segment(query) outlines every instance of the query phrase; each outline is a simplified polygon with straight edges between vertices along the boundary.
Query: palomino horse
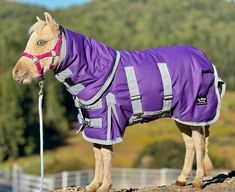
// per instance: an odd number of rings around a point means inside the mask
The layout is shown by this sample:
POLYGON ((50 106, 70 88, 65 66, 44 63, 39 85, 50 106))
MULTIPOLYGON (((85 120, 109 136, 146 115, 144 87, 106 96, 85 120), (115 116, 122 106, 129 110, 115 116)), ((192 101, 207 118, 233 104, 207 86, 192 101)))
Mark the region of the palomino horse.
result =
POLYGON ((109 191, 112 181, 111 177, 112 157, 113 150, 111 145, 121 142, 127 125, 138 122, 145 122, 162 117, 170 117, 174 119, 185 141, 186 151, 183 169, 175 184, 184 187, 187 178, 191 173, 195 150, 196 152, 197 168, 193 186, 197 188, 202 188, 203 176, 213 168, 208 155, 208 147, 209 125, 213 123, 218 119, 220 110, 220 101, 225 89, 223 81, 219 79, 215 68, 203 52, 193 46, 172 46, 139 51, 117 51, 95 40, 61 27, 55 21, 50 14, 45 13, 45 21, 37 17, 37 21, 29 30, 30 37, 23 53, 13 70, 13 76, 15 80, 25 84, 43 76, 49 70, 54 71, 56 78, 65 85, 67 89, 74 97, 75 104, 78 109, 78 131, 82 131, 83 137, 90 142, 92 142, 96 161, 95 166, 95 173, 93 181, 86 187, 86 191, 94 191, 105 192, 109 191), (203 161, 203 149, 205 145, 205 155, 203 161))

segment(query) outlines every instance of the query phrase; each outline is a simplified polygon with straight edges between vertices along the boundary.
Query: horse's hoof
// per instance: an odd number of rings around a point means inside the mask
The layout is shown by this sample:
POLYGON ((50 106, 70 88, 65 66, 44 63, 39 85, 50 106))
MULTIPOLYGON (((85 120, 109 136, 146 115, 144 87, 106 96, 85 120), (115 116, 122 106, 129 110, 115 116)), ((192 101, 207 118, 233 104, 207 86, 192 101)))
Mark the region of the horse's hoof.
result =
POLYGON ((88 192, 96 192, 98 188, 99 188, 101 184, 99 183, 92 183, 90 184, 85 187, 85 191, 88 192))
POLYGON ((193 188, 198 189, 202 189, 203 185, 202 186, 202 182, 193 182, 192 185, 193 188))
POLYGON ((177 180, 175 183, 176 186, 185 186, 186 184, 186 182, 182 182, 177 180))
POLYGON ((111 190, 111 185, 103 186, 102 184, 102 186, 98 188, 97 192, 110 192, 111 190))

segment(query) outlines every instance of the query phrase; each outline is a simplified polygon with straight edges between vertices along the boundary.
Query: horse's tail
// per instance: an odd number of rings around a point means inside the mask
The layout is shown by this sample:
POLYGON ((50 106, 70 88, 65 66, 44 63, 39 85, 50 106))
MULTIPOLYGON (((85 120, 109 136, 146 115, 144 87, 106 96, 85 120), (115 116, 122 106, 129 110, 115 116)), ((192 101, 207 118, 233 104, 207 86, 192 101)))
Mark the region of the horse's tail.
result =
POLYGON ((216 84, 216 89, 218 89, 219 94, 218 97, 219 95, 221 99, 225 94, 226 88, 226 84, 218 75, 218 73, 216 68, 213 64, 214 72, 214 73, 216 84))
POLYGON ((213 165, 210 159, 208 154, 209 138, 209 125, 204 127, 205 139, 205 151, 204 162, 204 166, 205 174, 206 176, 210 175, 211 170, 212 172, 213 166, 213 165))

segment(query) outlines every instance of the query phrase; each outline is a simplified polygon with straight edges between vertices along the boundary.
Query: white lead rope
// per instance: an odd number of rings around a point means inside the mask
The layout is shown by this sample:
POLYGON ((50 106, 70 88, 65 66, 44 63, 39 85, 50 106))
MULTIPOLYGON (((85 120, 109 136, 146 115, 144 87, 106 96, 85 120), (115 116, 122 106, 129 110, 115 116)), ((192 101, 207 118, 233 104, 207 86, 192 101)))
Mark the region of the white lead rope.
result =
POLYGON ((40 80, 39 83, 40 90, 39 93, 38 107, 39 113, 40 132, 40 162, 41 162, 40 166, 41 170, 40 187, 40 192, 43 192, 43 187, 44 171, 44 161, 43 144, 43 122, 42 107, 43 93, 44 95, 43 90, 44 80, 40 80))

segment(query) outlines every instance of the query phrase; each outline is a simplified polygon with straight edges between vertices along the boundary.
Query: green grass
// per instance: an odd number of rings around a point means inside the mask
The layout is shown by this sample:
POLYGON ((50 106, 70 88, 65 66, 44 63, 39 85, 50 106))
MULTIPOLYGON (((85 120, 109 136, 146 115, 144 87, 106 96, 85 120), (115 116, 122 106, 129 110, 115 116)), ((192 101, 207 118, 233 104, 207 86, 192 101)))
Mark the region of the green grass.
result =
MULTIPOLYGON (((137 124, 127 128, 123 142, 114 146, 114 152, 113 167, 132 167, 135 160, 142 149, 147 145, 156 141, 162 141, 171 140, 183 143, 181 136, 172 119, 161 119, 145 124, 137 124)), ((45 152, 46 174, 64 170, 82 169, 94 167, 94 158, 92 149, 92 145, 84 140, 81 135, 76 135, 75 130, 70 132, 66 140, 66 145, 65 145, 54 150, 45 152)), ((218 122, 211 126, 210 133, 211 133, 210 146, 210 151, 212 154, 225 159, 232 163, 224 168, 235 168, 235 139, 234 141, 235 133, 235 112, 229 107, 235 103, 235 92, 227 92, 223 99, 222 106, 221 116, 218 122)), ((35 174, 39 174, 39 155, 35 155, 28 157, 23 157, 16 160, 23 168, 27 172, 35 174)), ((9 161, 2 164, 0 167, 11 167, 13 161, 9 161)))

